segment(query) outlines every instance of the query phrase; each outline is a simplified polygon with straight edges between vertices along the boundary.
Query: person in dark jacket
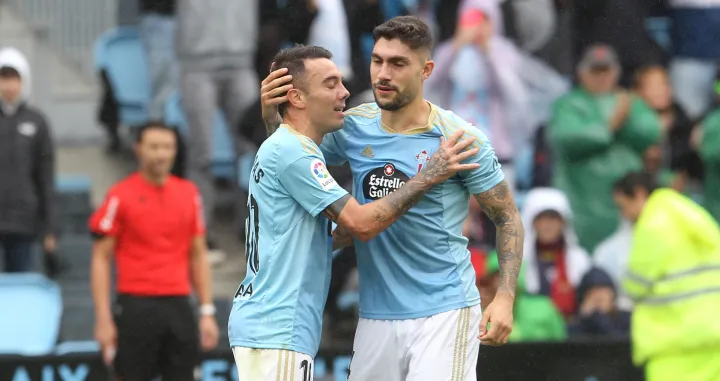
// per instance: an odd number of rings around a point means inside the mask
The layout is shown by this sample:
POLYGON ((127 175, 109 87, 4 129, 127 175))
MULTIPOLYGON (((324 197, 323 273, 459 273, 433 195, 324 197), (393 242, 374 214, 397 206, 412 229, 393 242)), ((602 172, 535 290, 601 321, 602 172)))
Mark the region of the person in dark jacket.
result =
POLYGON ((578 303, 580 307, 579 312, 575 319, 569 324, 568 329, 571 336, 577 336, 586 337, 590 336, 615 337, 628 337, 630 329, 630 312, 622 311, 617 308, 616 298, 617 294, 614 282, 606 272, 598 268, 592 268, 583 278, 578 288, 578 303))
POLYGON ((13 48, 0 49, 0 251, 4 252, 4 270, 8 272, 26 272, 32 268, 31 246, 39 232, 44 238, 44 247, 46 252, 53 252, 55 248, 55 239, 52 233, 53 225, 54 173, 54 149, 49 127, 43 115, 37 110, 27 104, 30 86, 30 73, 29 66, 23 54, 13 48))

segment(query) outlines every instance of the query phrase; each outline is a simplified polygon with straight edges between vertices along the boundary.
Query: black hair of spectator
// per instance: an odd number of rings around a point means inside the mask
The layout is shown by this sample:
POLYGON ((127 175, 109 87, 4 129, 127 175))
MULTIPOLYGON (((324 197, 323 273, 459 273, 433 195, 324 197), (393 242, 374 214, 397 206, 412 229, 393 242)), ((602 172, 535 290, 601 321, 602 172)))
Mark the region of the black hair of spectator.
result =
POLYGON ((629 197, 635 197, 637 190, 644 190, 648 195, 658 188, 658 185, 654 175, 644 172, 630 172, 614 184, 613 190, 617 192, 629 197))
POLYGON ((429 26, 419 18, 414 16, 399 16, 389 20, 378 26, 373 31, 373 37, 375 42, 381 39, 385 39, 389 40, 398 39, 404 44, 408 46, 413 51, 421 49, 427 50, 428 52, 432 51, 433 45, 433 41, 432 32, 429 26))
POLYGON ((4 78, 8 79, 13 78, 21 78, 20 74, 15 68, 7 66, 2 66, 4 67, 0 67, 0 78, 4 78))
POLYGON ((153 130, 162 130, 171 132, 176 137, 176 129, 172 127, 167 125, 161 121, 149 121, 137 129, 135 137, 135 143, 141 143, 146 131, 153 130))
MULTIPOLYGON (((297 46, 282 50, 276 54, 273 60, 273 66, 270 70, 277 70, 283 68, 289 69, 287 75, 293 75, 292 83, 294 87, 303 90, 305 86, 303 75, 305 71, 305 61, 315 59, 332 59, 332 53, 324 48, 316 46, 295 45, 297 46)), ((288 102, 278 105, 278 110, 281 116, 284 117, 288 106, 288 102)))

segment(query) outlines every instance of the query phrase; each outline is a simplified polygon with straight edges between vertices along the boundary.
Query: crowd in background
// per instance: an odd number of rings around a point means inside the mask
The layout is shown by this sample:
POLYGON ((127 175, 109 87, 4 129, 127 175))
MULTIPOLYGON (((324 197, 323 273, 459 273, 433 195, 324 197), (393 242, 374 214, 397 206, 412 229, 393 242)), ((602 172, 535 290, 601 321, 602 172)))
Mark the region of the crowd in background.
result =
MULTIPOLYGON (((271 1, 138 0, 138 21, 147 53, 153 99, 150 108, 151 117, 162 120, 166 98, 179 89, 189 128, 182 173, 197 184, 204 200, 209 244, 213 249, 214 182, 210 170, 212 117, 219 107, 236 137, 238 155, 254 151, 267 136, 260 116, 259 81, 269 73, 272 56, 286 44, 320 45, 331 51, 352 95, 350 106, 371 101, 366 35, 386 18, 389 3, 402 13, 417 15, 431 25, 436 35, 435 70, 425 84, 425 98, 475 124, 487 134, 516 193, 526 231, 524 261, 515 309, 515 327, 511 341, 558 340, 576 336, 628 336, 632 304, 620 286, 632 244, 632 222, 622 219, 613 200, 613 184, 628 173, 642 170, 654 174, 658 183, 688 195, 720 220, 720 122, 718 64, 720 57, 720 1, 606 0, 295 0, 271 1), (669 41, 651 33, 646 20, 661 16, 671 21, 669 41)), ((0 173, 0 191, 9 195, 8 178, 32 185, 16 188, 26 196, 34 188, 39 196, 27 202, 9 203, 0 198, 0 239, 8 264, 15 264, 12 236, 49 235, 42 223, 19 229, 7 222, 21 214, 50 215, 51 206, 44 203, 48 175, 40 161, 27 178, 8 171, 0 173)), ((498 283, 493 227, 473 201, 464 227, 484 304, 492 299, 498 283)), ((339 294, 351 287, 355 252, 349 247, 335 256, 328 306, 329 325, 355 319, 353 308, 343 309, 339 294)), ((0 126, 13 118, 18 100, 1 99, 0 126)), ((116 125, 106 122, 113 151, 122 146, 116 125)), ((350 187, 349 171, 338 168, 334 176, 350 187)), ((0 77, 6 79, 23 73, 2 67, 0 77)), ((6 168, 5 157, 0 149, 0 168, 6 168)), ((35 149, 49 149, 42 140, 35 149)))

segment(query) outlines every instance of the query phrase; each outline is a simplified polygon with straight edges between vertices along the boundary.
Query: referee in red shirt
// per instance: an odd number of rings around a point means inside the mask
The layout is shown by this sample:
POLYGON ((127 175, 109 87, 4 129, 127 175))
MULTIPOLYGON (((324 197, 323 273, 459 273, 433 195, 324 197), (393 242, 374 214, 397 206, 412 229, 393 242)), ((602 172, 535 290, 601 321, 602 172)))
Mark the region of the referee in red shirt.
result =
POLYGON ((95 308, 95 336, 101 345, 105 362, 109 365, 114 361, 115 374, 121 381, 151 381, 159 375, 166 381, 192 381, 199 354, 197 319, 188 297, 193 289, 199 300, 199 343, 203 350, 209 350, 217 346, 218 332, 212 298, 210 271, 206 254, 205 227, 199 193, 192 183, 170 174, 177 150, 177 142, 174 130, 160 123, 150 123, 139 130, 135 147, 140 169, 111 188, 104 203, 91 217, 89 225, 95 239, 93 247, 91 271, 91 285, 95 308), (111 263, 114 255, 117 271, 117 300, 111 308, 111 263))

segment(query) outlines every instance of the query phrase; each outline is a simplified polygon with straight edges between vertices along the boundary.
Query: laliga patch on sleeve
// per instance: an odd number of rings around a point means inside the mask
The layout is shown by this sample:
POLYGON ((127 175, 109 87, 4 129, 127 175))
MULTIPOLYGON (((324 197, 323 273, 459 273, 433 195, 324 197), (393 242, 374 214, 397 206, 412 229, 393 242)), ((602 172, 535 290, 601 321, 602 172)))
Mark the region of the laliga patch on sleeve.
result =
POLYGON ((313 176, 324 190, 328 190, 338 185, 337 184, 333 177, 330 174, 325 165, 322 161, 318 159, 311 160, 310 169, 311 173, 313 176))

